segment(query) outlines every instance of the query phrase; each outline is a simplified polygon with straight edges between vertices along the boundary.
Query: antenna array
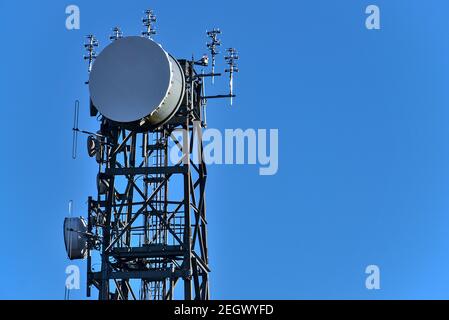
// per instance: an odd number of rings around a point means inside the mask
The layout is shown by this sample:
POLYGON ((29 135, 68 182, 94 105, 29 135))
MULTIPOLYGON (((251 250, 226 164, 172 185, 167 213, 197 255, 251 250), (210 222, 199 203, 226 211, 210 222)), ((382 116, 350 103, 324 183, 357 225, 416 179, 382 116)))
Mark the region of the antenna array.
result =
POLYGON ((222 33, 221 32, 219 28, 215 28, 211 31, 207 31, 207 35, 211 40, 208 44, 207 42, 207 47, 209 50, 211 54, 212 66, 212 83, 214 83, 214 77, 216 61, 216 57, 220 52, 218 51, 218 47, 221 46, 221 42, 218 38, 218 35, 222 33))
POLYGON ((231 104, 232 106, 233 98, 233 77, 235 72, 239 72, 236 61, 237 59, 238 61, 239 57, 235 48, 228 48, 227 50, 226 48, 227 56, 225 56, 225 60, 229 67, 224 71, 229 74, 229 80, 230 94, 231 104))
POLYGON ((123 33, 120 28, 120 27, 117 26, 113 28, 113 32, 111 36, 110 35, 110 40, 113 41, 117 40, 123 37, 123 33))
POLYGON ((144 18, 142 20, 143 24, 146 30, 142 32, 142 35, 152 40, 152 36, 156 34, 156 29, 154 28, 154 24, 157 20, 153 10, 148 9, 144 12, 145 14, 144 18))
POLYGON ((99 43, 97 39, 96 39, 94 35, 88 35, 87 37, 86 35, 87 41, 84 45, 85 48, 88 53, 88 54, 84 56, 84 59, 89 61, 88 69, 89 74, 90 73, 92 69, 93 61, 96 59, 97 55, 95 51, 95 48, 99 46, 99 43))

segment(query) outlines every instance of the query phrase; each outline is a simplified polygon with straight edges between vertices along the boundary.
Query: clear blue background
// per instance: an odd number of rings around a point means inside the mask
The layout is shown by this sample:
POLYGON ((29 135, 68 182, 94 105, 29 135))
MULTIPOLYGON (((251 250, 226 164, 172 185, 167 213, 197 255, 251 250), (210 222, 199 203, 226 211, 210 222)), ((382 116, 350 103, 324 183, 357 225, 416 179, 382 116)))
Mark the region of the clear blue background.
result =
MULTIPOLYGON (((104 48, 112 27, 119 24, 127 36, 140 33, 142 11, 150 6, 157 12, 158 41, 176 57, 199 56, 205 52, 205 30, 218 25, 224 32, 222 38, 225 46, 234 46, 240 50, 240 72, 236 80, 238 98, 233 109, 223 102, 209 103, 208 124, 216 128, 279 128, 279 173, 273 177, 260 177, 256 166, 210 166, 208 184, 208 211, 212 298, 262 298, 266 299, 341 298, 374 299, 397 298, 449 298, 449 43, 449 2, 442 0, 408 0, 208 1, 74 1, 81 8, 81 31, 68 31, 65 27, 67 1, 0 1, 1 52, 0 57, 1 158, 0 163, 1 279, 0 298, 35 299, 63 299, 66 259, 62 235, 62 222, 70 199, 75 200, 74 215, 86 215, 86 197, 95 193, 96 165, 86 154, 82 137, 77 161, 71 160, 71 131, 74 99, 81 100, 80 127, 95 130, 95 121, 88 118, 87 68, 82 58, 84 35, 94 32, 104 48), (365 290, 365 266, 376 263, 381 269, 381 291, 365 290), (368 31, 365 27, 365 7, 374 3, 381 8, 381 31, 368 31)), ((82 272, 83 290, 71 292, 73 298, 84 298, 85 276, 82 272)), ((84 271, 86 263, 76 262, 84 271)))

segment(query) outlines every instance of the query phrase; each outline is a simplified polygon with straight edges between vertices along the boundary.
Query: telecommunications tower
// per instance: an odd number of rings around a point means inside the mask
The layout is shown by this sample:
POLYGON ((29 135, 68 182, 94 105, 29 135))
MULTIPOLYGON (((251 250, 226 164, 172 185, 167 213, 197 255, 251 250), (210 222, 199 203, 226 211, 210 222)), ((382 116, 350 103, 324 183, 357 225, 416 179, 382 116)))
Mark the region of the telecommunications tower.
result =
POLYGON ((89 76, 90 116, 98 118, 99 128, 95 133, 78 129, 79 102, 75 103, 74 138, 73 158, 76 158, 76 141, 79 133, 87 134, 87 153, 99 165, 96 179, 97 195, 88 198, 87 219, 71 216, 64 220, 64 240, 69 259, 87 259, 87 297, 96 289, 101 300, 169 300, 177 298, 209 300, 209 268, 207 238, 206 195, 207 170, 202 155, 202 131, 205 125, 207 99, 233 98, 233 76, 238 70, 236 65, 237 55, 235 49, 228 49, 225 61, 229 75, 230 90, 228 94, 205 96, 204 80, 222 75, 215 72, 220 30, 216 29, 206 34, 212 39, 208 46, 211 55, 213 72, 205 73, 209 58, 206 54, 200 59, 176 59, 153 40, 156 18, 152 10, 147 10, 143 19, 144 30, 140 36, 124 36, 120 27, 115 27, 109 37, 111 42, 97 55, 95 50, 100 43, 93 35, 89 35, 86 44, 89 76), (174 148, 179 156, 175 162, 170 156, 174 148))

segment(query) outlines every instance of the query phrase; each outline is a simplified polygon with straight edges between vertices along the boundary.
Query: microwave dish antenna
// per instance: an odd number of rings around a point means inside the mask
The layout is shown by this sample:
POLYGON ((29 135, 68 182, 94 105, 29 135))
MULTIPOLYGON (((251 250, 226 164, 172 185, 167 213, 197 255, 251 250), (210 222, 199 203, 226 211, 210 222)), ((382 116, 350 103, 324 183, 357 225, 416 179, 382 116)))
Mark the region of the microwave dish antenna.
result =
POLYGON ((128 127, 139 128, 155 128, 167 122, 177 111, 183 98, 185 89, 185 78, 180 64, 157 43, 147 38, 135 36, 131 36, 118 39, 109 44, 97 57, 89 77, 89 88, 92 104, 103 116, 112 121, 123 124, 128 124, 128 127))

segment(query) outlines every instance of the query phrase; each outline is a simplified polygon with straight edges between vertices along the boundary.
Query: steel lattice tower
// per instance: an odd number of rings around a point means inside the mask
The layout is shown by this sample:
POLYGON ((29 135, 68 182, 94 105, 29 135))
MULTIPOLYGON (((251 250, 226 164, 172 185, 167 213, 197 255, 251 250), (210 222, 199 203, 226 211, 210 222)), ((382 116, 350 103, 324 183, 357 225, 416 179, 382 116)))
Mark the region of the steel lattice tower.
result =
POLYGON ((209 299, 207 239, 205 189, 207 171, 201 155, 202 151, 201 135, 202 125, 201 98, 202 79, 195 71, 193 61, 180 61, 186 76, 186 92, 182 106, 174 118, 156 131, 138 132, 126 129, 103 118, 97 144, 103 149, 99 160, 98 189, 98 197, 88 199, 88 234, 92 234, 94 239, 102 239, 101 243, 89 247, 100 249, 101 255, 101 271, 94 271, 92 267, 91 249, 88 254, 88 296, 92 285, 98 289, 100 299, 150 299, 159 300, 174 299, 174 287, 183 282, 184 299, 209 299), (170 165, 168 155, 170 147, 178 148, 184 157, 177 163, 170 165), (182 129, 183 135, 182 143, 176 138, 175 133, 182 129), (140 292, 136 292, 136 285, 132 283, 136 279, 141 282, 138 286, 140 292), (194 148, 194 140, 198 144, 198 148, 194 148), (199 159, 196 163, 192 159, 199 159))
POLYGON ((146 30, 141 35, 124 37, 120 27, 115 27, 110 37, 111 43, 97 56, 98 41, 92 34, 87 37, 85 60, 89 62, 90 115, 99 119, 100 129, 95 133, 78 129, 79 101, 75 103, 72 156, 75 160, 78 133, 88 134, 88 154, 98 162, 97 196, 88 198, 88 218, 68 216, 64 221, 64 240, 69 259, 87 259, 87 296, 91 297, 92 289, 96 289, 100 300, 171 300, 175 298, 209 300, 209 268, 207 238, 206 193, 207 168, 203 157, 202 133, 206 125, 206 104, 208 99, 233 98, 233 76, 238 70, 235 61, 239 59, 234 48, 226 49, 229 54, 225 59, 228 68, 230 89, 229 94, 205 96, 204 81, 209 76, 212 80, 222 74, 214 72, 215 61, 221 41, 217 37, 221 32, 218 28, 206 33, 212 40, 207 45, 212 58, 212 73, 203 73, 209 59, 205 53, 199 61, 176 59, 151 39, 156 33, 154 26, 156 18, 152 10, 147 10, 142 21, 146 30), (199 65, 202 69, 200 73, 195 70, 199 65))

